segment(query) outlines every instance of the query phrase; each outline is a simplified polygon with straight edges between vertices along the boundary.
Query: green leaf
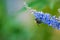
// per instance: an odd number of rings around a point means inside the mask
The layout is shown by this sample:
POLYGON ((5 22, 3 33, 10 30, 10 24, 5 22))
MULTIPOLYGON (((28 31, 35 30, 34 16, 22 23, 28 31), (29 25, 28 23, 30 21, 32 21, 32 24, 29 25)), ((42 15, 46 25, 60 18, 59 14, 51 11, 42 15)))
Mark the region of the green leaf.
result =
POLYGON ((27 2, 28 6, 34 9, 38 10, 42 10, 45 6, 49 4, 50 3, 46 0, 33 0, 35 1, 29 0, 32 2, 27 2))

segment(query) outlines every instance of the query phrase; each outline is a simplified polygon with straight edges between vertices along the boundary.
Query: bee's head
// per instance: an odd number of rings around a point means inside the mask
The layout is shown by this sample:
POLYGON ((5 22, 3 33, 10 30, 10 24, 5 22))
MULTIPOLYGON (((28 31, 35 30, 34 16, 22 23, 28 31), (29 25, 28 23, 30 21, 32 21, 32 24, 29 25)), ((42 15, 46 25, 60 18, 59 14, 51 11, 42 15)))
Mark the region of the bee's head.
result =
POLYGON ((40 19, 36 18, 35 20, 37 24, 38 24, 42 23, 40 19))

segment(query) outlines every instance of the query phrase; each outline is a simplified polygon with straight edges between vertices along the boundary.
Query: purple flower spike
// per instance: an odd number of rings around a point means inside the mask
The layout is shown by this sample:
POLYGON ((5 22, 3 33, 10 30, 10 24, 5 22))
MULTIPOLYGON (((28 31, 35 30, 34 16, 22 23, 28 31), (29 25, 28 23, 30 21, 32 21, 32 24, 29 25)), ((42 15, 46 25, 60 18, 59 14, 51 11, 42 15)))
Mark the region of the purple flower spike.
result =
POLYGON ((51 15, 46 13, 45 15, 43 12, 34 12, 35 19, 39 19, 42 23, 49 24, 47 25, 54 27, 52 28, 56 28, 60 30, 60 23, 56 18, 55 16, 51 16, 51 15))

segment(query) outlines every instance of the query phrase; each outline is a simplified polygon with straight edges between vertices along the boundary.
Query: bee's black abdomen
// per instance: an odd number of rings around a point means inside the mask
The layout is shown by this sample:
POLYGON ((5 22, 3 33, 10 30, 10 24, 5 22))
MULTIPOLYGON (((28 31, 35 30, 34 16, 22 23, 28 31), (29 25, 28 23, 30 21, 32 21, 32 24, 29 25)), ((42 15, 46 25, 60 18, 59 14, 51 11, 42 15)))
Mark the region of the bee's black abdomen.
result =
POLYGON ((38 24, 42 23, 40 19, 36 18, 35 20, 37 24, 38 22, 38 24))

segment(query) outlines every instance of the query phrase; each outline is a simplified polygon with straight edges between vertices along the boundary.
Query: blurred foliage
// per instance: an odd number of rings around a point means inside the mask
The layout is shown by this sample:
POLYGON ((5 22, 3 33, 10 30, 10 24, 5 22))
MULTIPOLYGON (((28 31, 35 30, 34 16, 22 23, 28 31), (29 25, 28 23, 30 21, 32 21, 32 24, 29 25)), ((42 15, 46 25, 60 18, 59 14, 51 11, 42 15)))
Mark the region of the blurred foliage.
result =
MULTIPOLYGON (((59 36, 60 38, 60 33, 59 35, 60 31, 59 30, 55 30, 51 27, 50 27, 46 24, 41 23, 43 24, 39 24, 35 23, 35 21, 34 16, 28 11, 30 10, 28 10, 24 7, 23 7, 18 11, 16 13, 12 13, 12 16, 8 15, 7 4, 6 5, 7 0, 0 0, 0 40, 60 40, 59 36)), ((41 11, 49 13, 52 15, 56 15, 57 17, 60 16, 57 10, 59 7, 60 9, 60 0, 26 0, 27 3, 29 7, 33 8, 31 9, 36 9, 37 11, 41 11)))
POLYGON ((27 5, 33 9, 37 10, 38 11, 48 12, 48 13, 51 13, 52 15, 57 15, 58 16, 59 14, 57 10, 58 8, 60 8, 60 0, 27 0, 26 2, 27 2, 27 5), (58 14, 57 14, 58 13, 58 14))

